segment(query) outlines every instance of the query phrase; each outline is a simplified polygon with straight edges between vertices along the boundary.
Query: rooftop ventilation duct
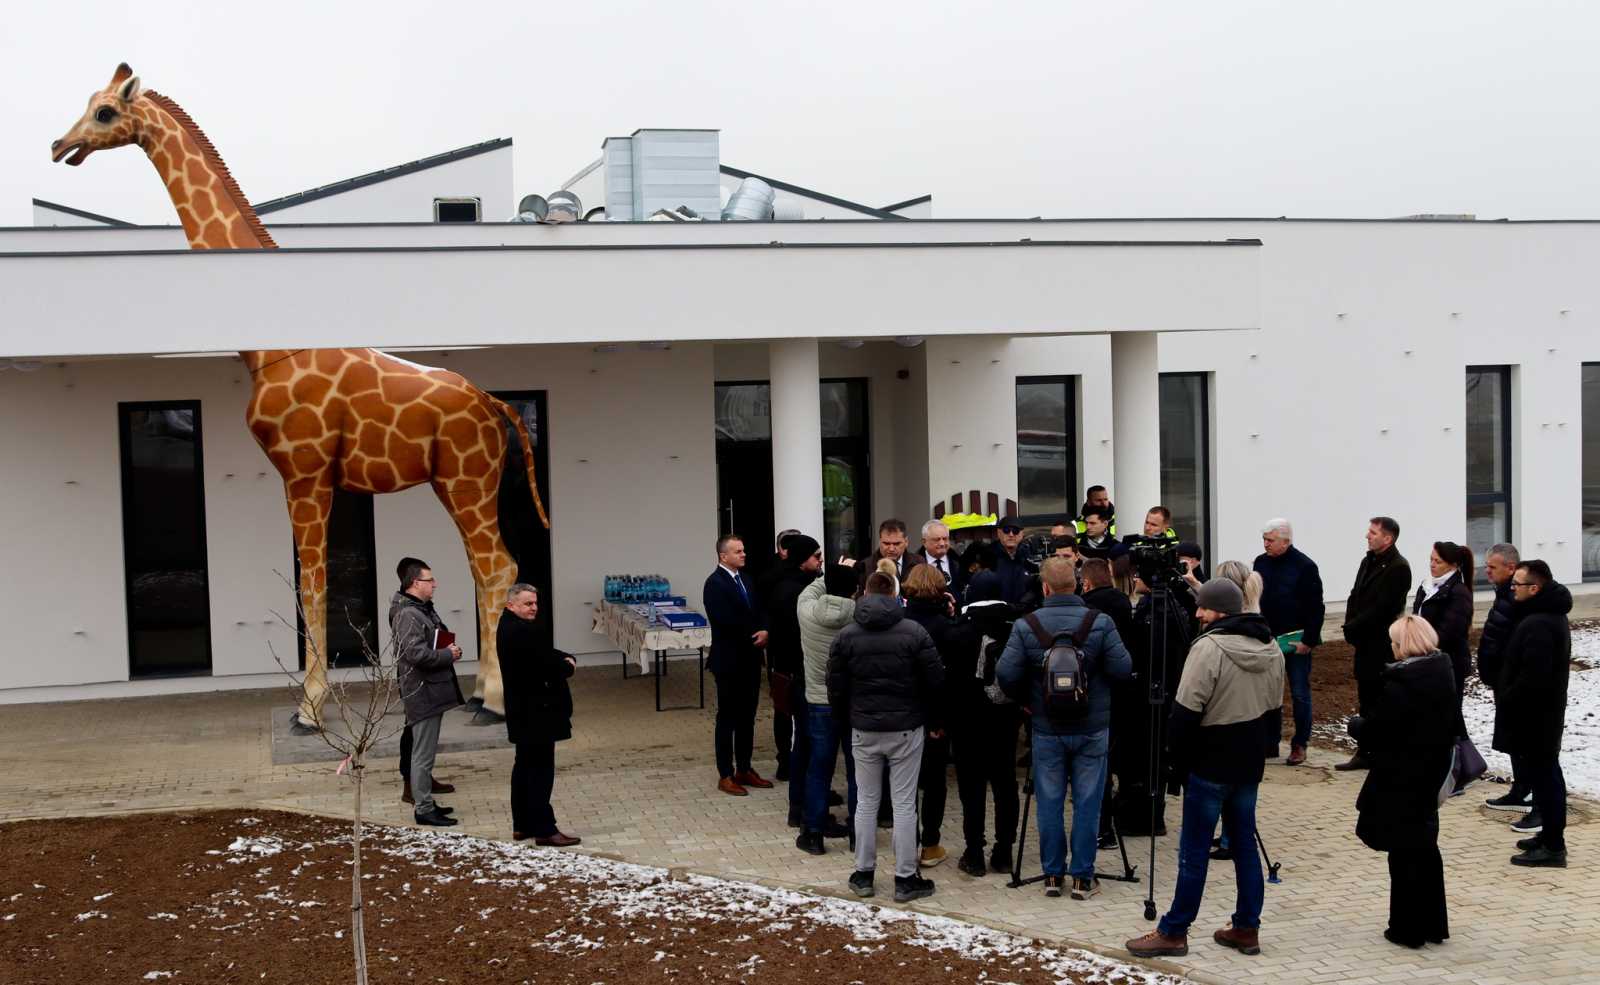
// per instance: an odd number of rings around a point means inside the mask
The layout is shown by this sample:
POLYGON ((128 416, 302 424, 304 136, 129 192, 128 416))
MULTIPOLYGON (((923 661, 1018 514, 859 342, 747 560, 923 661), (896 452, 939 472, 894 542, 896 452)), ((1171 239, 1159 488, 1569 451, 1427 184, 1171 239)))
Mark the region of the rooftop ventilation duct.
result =
POLYGON ((578 195, 571 191, 563 189, 551 193, 547 201, 547 215, 545 221, 554 223, 579 222, 583 214, 581 201, 578 195))
POLYGON ((749 177, 742 180, 722 209, 721 216, 722 221, 764 221, 773 219, 775 194, 771 186, 759 178, 749 177))
POLYGON ((544 222, 549 211, 549 203, 544 197, 536 194, 531 194, 523 197, 519 202, 516 215, 512 217, 511 222, 531 223, 544 222))

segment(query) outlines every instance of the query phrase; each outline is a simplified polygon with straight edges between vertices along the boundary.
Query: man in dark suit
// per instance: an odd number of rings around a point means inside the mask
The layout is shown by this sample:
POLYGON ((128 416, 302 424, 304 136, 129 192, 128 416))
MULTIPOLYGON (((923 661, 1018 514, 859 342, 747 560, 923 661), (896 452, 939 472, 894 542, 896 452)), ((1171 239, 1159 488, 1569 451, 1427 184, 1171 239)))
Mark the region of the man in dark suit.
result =
POLYGON ((945 577, 948 591, 957 599, 963 598, 967 579, 964 567, 950 551, 950 532, 947 526, 938 520, 929 520, 921 529, 922 548, 917 554, 921 561, 932 566, 945 577))
POLYGON ((912 568, 924 562, 919 555, 908 552, 908 540, 906 523, 898 519, 891 518, 883 521, 878 528, 878 545, 865 563, 857 566, 861 585, 875 571, 880 560, 887 559, 896 564, 895 577, 903 592, 905 578, 912 568))
POLYGON ((518 583, 511 586, 496 636, 505 694, 505 725, 516 752, 511 774, 511 797, 513 841, 532 838, 541 846, 574 847, 582 840, 560 831, 550 802, 555 778, 555 743, 571 738, 572 698, 567 680, 575 673, 575 658, 546 644, 537 630, 538 592, 531 584, 518 583))
POLYGON ((715 752, 719 774, 718 790, 731 795, 746 796, 749 787, 770 788, 773 784, 751 769, 754 725, 761 682, 762 651, 767 642, 764 617, 750 585, 741 577, 746 558, 744 543, 737 535, 724 535, 717 541, 718 567, 705 581, 702 600, 712 634, 709 665, 716 682, 715 752))
MULTIPOLYGON (((1381 516, 1370 519, 1367 535, 1368 552, 1362 562, 1346 603, 1343 636, 1354 647, 1353 674, 1357 682, 1360 712, 1364 716, 1383 693, 1382 674, 1392 652, 1388 631, 1392 622, 1407 609, 1412 581, 1409 564, 1396 548, 1400 525, 1392 518, 1381 516)), ((1359 745, 1356 754, 1348 761, 1334 766, 1339 770, 1367 769, 1370 764, 1363 747, 1359 745)))

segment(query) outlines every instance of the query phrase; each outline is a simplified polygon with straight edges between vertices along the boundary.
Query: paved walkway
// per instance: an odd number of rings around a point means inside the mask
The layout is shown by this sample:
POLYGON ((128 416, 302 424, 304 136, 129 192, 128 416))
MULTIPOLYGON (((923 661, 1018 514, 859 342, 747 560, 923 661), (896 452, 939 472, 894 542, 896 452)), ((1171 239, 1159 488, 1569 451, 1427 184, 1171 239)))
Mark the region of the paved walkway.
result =
MULTIPOLYGON (((1260 805, 1261 827, 1284 881, 1267 887, 1262 956, 1247 958, 1212 945, 1208 933, 1225 922, 1232 905, 1231 866, 1215 869, 1189 957, 1166 967, 1210 982, 1291 983, 1469 982, 1490 985, 1600 982, 1600 825, 1589 823, 1595 805, 1575 803, 1569 834, 1572 868, 1523 871, 1507 865, 1515 837, 1503 816, 1482 809, 1478 790, 1447 805, 1442 821, 1453 939, 1443 946, 1410 953, 1381 940, 1388 905, 1385 859, 1361 846, 1352 833, 1358 779, 1330 771, 1335 753, 1313 751, 1312 768, 1269 767, 1260 805)), ((272 765, 268 708, 286 704, 283 690, 0 707, 0 820, 198 806, 263 806, 343 814, 350 809, 349 785, 333 776, 332 764, 272 765)), ((794 850, 783 786, 735 799, 714 792, 709 709, 655 714, 650 679, 622 681, 617 670, 585 669, 575 678, 576 737, 559 747, 556 810, 564 829, 583 836, 585 850, 639 862, 841 895, 852 865, 840 841, 816 859, 794 850)), ((953 858, 929 872, 939 891, 915 907, 1110 953, 1149 926, 1142 918, 1143 886, 1112 883, 1093 901, 1047 900, 1038 886, 1012 891, 999 876, 973 879, 955 871, 953 858)), ((444 755, 437 773, 455 783, 460 832, 508 839, 509 748, 444 755)), ((394 759, 375 762, 369 813, 382 822, 408 823, 410 809, 399 802, 394 759)), ((1170 902, 1176 837, 1158 839, 1157 902, 1170 902)), ((674 671, 666 686, 668 703, 692 699, 693 674, 674 671)), ((959 851, 959 805, 952 784, 944 841, 959 851)), ((758 723, 758 770, 773 763, 770 719, 758 723)), ((885 836, 880 852, 885 868, 891 853, 885 836)), ((1147 849, 1137 841, 1141 876, 1147 849)))

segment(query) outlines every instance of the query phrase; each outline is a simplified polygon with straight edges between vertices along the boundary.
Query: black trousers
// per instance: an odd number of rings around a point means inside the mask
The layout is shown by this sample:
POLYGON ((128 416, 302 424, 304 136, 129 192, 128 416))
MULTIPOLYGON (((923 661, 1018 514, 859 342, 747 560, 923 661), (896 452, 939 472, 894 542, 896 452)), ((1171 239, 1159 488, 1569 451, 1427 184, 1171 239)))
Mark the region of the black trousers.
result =
POLYGON ((410 776, 413 742, 413 735, 411 725, 406 724, 401 734, 400 745, 399 773, 407 784, 410 780, 410 776))
POLYGON ((555 777, 555 745, 554 740, 545 739, 518 742, 515 746, 515 757, 511 775, 511 792, 512 826, 514 831, 539 837, 548 837, 557 833, 558 829, 554 813, 550 803, 555 777))
POLYGON ((1525 784, 1531 791, 1535 806, 1542 819, 1543 827, 1537 838, 1544 846, 1554 851, 1565 851, 1564 831, 1567 819, 1567 792, 1558 756, 1528 755, 1514 755, 1512 759, 1513 772, 1517 782, 1525 784))
POLYGON ((1396 832, 1396 842, 1388 853, 1391 887, 1389 929, 1396 938, 1407 944, 1418 944, 1428 941, 1441 941, 1449 937, 1443 866, 1438 846, 1438 824, 1436 820, 1427 825, 1407 826, 1404 836, 1396 832))
MULTIPOLYGON (((1364 676, 1357 678, 1358 700, 1358 712, 1364 716, 1377 707, 1382 695, 1383 688, 1381 676, 1364 676)), ((1366 756, 1367 748, 1358 742, 1357 754, 1366 756)))
POLYGON ((947 731, 942 738, 925 737, 918 782, 922 793, 920 816, 921 827, 919 843, 924 846, 939 846, 947 798, 947 773, 950 756, 950 739, 947 731))
POLYGON ((981 851, 985 844, 985 820, 987 796, 992 789, 995 806, 995 844, 1009 846, 1015 843, 1020 810, 1016 768, 1018 734, 1021 727, 1021 712, 1017 707, 973 704, 958 709, 951 719, 960 719, 960 725, 952 724, 952 742, 957 774, 958 792, 962 807, 964 840, 967 849, 981 851))
POLYGON ((714 673, 717 705, 714 727, 715 756, 720 777, 732 777, 736 772, 750 771, 753 746, 753 734, 761 682, 761 668, 759 663, 751 662, 747 665, 714 673))
MULTIPOLYGON (((791 770, 790 762, 795 734, 793 717, 774 713, 773 730, 776 753, 776 761, 780 771, 787 773, 791 770)), ((803 690, 803 679, 797 679, 796 690, 803 690)), ((769 686, 773 685, 770 666, 767 677, 769 686)))

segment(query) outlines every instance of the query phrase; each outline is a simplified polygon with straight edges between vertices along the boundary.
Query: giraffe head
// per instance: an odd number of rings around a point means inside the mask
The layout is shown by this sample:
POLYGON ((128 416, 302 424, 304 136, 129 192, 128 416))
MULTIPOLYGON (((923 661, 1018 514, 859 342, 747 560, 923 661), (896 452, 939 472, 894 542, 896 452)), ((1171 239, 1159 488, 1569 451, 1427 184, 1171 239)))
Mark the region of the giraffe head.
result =
POLYGON ((139 142, 144 121, 132 108, 142 94, 140 81, 127 64, 122 62, 117 68, 109 85, 91 95, 86 112, 66 134, 51 145, 52 162, 60 162, 64 157, 69 165, 78 166, 94 151, 114 148, 139 142))

